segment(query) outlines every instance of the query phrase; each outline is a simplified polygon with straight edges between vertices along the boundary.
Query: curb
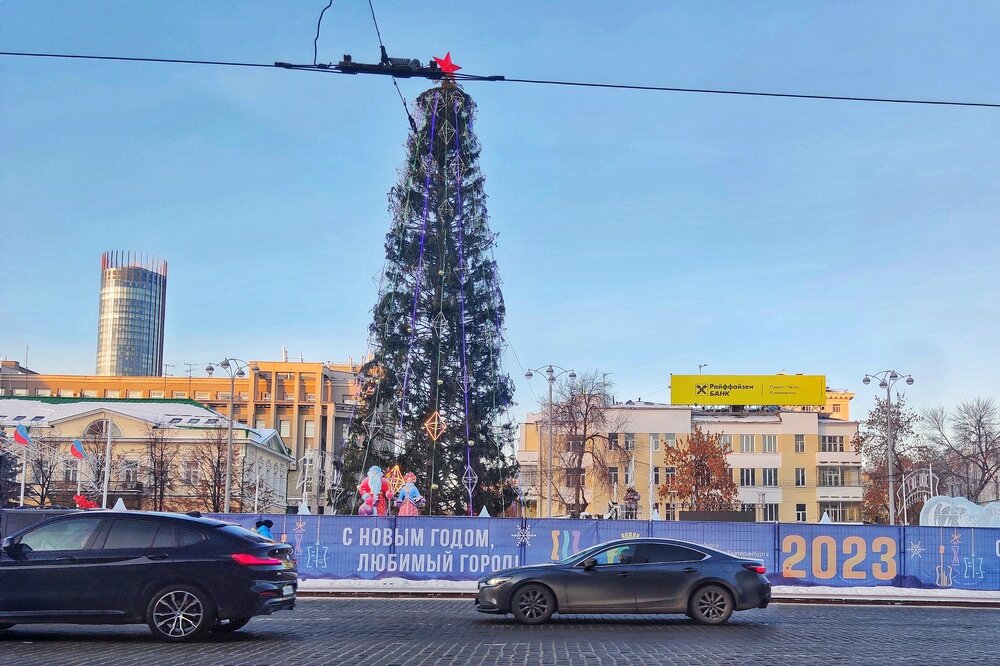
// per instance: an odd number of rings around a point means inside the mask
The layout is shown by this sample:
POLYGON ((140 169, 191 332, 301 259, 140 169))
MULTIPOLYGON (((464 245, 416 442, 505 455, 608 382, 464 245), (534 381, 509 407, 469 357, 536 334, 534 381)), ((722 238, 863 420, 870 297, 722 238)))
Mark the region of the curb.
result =
MULTIPOLYGON (((905 606, 983 608, 1000 608, 1000 600, 985 599, 981 600, 967 599, 915 598, 865 598, 843 597, 809 597, 791 595, 772 597, 771 604, 867 606, 905 606)), ((475 599, 476 594, 471 592, 427 592, 415 591, 411 592, 378 590, 374 591, 328 591, 312 591, 300 589, 297 593, 297 598, 308 598, 331 599, 336 598, 359 599, 463 599, 470 600, 475 599)))

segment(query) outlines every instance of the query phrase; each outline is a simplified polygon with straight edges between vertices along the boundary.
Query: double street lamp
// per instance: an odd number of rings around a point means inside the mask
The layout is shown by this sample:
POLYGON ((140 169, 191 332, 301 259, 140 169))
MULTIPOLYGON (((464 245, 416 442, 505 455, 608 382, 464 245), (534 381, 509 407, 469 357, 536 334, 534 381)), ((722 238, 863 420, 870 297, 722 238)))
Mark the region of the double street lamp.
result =
POLYGON ((864 385, 869 385, 873 379, 879 380, 879 388, 886 390, 886 416, 887 462, 889 513, 890 525, 895 525, 896 514, 894 488, 894 447, 892 427, 892 412, 891 393, 892 389, 900 380, 904 380, 907 385, 911 385, 915 382, 911 375, 902 375, 893 370, 887 370, 872 374, 866 374, 862 381, 864 385))
POLYGON ((547 513, 548 517, 552 517, 553 466, 553 388, 556 381, 562 374, 567 374, 570 381, 576 380, 577 374, 572 370, 568 370, 556 365, 549 364, 535 369, 529 369, 525 374, 525 379, 532 380, 534 372, 539 372, 544 369, 548 386, 548 446, 547 513))
MULTIPOLYGON (((227 357, 217 364, 230 378, 228 422, 225 477, 225 496, 223 513, 230 513, 230 509, 232 485, 232 455, 234 408, 235 378, 245 378, 248 366, 255 375, 259 371, 259 367, 243 360, 227 357)), ((211 378, 215 369, 211 363, 204 369, 211 378)))

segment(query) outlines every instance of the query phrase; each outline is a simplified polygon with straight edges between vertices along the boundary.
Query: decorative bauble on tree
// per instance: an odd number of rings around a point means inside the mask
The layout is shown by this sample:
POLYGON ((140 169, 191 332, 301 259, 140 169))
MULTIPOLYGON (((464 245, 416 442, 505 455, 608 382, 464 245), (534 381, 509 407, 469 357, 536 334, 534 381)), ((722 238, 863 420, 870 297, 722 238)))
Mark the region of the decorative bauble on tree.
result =
MULTIPOLYGON (((417 130, 409 136, 407 159, 398 183, 389 194, 392 225, 385 242, 386 262, 370 329, 371 359, 359 372, 359 400, 345 457, 345 468, 359 475, 372 463, 387 468, 397 465, 414 473, 428 492, 430 514, 472 514, 484 506, 495 516, 515 498, 511 483, 517 471, 510 452, 514 425, 503 418, 512 403, 513 384, 501 368, 504 309, 492 248, 496 238, 489 228, 483 179, 478 162, 480 147, 472 128, 476 108, 472 98, 447 77, 442 84, 421 94, 416 100, 417 130)), ((457 70, 449 55, 436 61, 447 76, 457 70)))

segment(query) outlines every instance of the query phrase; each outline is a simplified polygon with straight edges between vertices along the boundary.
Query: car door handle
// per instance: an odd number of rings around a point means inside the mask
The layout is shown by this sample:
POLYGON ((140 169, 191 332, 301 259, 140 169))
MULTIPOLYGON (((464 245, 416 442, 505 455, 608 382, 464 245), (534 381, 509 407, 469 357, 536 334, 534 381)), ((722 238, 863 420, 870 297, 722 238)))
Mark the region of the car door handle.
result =
POLYGON ((147 559, 152 560, 164 560, 168 558, 168 554, 154 554, 156 555, 151 555, 147 556, 147 559))
POLYGON ((698 569, 693 567, 688 567, 681 570, 685 573, 695 573, 699 570, 698 569))
POLYGON ((630 574, 627 572, 621 572, 617 574, 620 577, 628 577, 630 574))

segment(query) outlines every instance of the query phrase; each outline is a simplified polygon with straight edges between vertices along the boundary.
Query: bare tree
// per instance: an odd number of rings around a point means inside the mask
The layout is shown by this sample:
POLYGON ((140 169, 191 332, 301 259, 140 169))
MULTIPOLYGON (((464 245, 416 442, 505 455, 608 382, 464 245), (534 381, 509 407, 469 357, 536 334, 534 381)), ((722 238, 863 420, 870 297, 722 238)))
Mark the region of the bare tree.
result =
MULTIPOLYGON (((194 508, 199 508, 214 513, 222 513, 225 503, 225 488, 227 444, 227 430, 223 428, 212 428, 204 432, 204 444, 188 452, 182 460, 194 469, 196 478, 190 479, 192 488, 191 502, 194 508)), ((239 489, 237 484, 242 465, 242 453, 234 447, 231 469, 233 487, 239 489)))
POLYGON ((175 464, 179 456, 179 448, 167 435, 165 430, 157 424, 148 424, 146 428, 144 459, 142 465, 142 473, 146 480, 146 488, 151 505, 150 509, 156 511, 163 511, 167 509, 168 499, 175 487, 175 464))
POLYGON ((28 472, 26 488, 26 496, 33 497, 39 507, 43 507, 51 503, 53 495, 59 488, 59 475, 67 459, 67 455, 62 451, 57 437, 50 435, 34 436, 34 445, 26 451, 26 465, 28 472))
MULTIPOLYGON (((608 384, 599 372, 591 372, 579 376, 576 380, 560 385, 552 406, 553 420, 553 465, 552 474, 553 498, 569 511, 571 516, 576 517, 587 508, 596 489, 609 490, 613 481, 609 466, 628 460, 632 452, 609 445, 608 433, 620 431, 627 420, 626 414, 610 406, 607 396, 608 384)), ((545 461, 539 461, 541 470, 545 461)))
POLYGON ((993 399, 976 398, 959 404, 952 413, 943 407, 924 410, 925 435, 930 443, 945 455, 946 461, 939 471, 951 476, 954 482, 950 485, 972 501, 978 501, 985 489, 1000 478, 1000 408, 993 399))
POLYGON ((890 407, 884 399, 876 397, 875 405, 861 425, 853 443, 855 450, 861 453, 864 493, 862 503, 862 516, 865 523, 889 524, 889 506, 887 449, 888 441, 887 423, 891 422, 893 446, 893 477, 896 489, 900 488, 902 475, 920 465, 925 464, 929 457, 929 453, 918 438, 917 428, 920 418, 916 412, 906 406, 906 397, 898 392, 890 407))

